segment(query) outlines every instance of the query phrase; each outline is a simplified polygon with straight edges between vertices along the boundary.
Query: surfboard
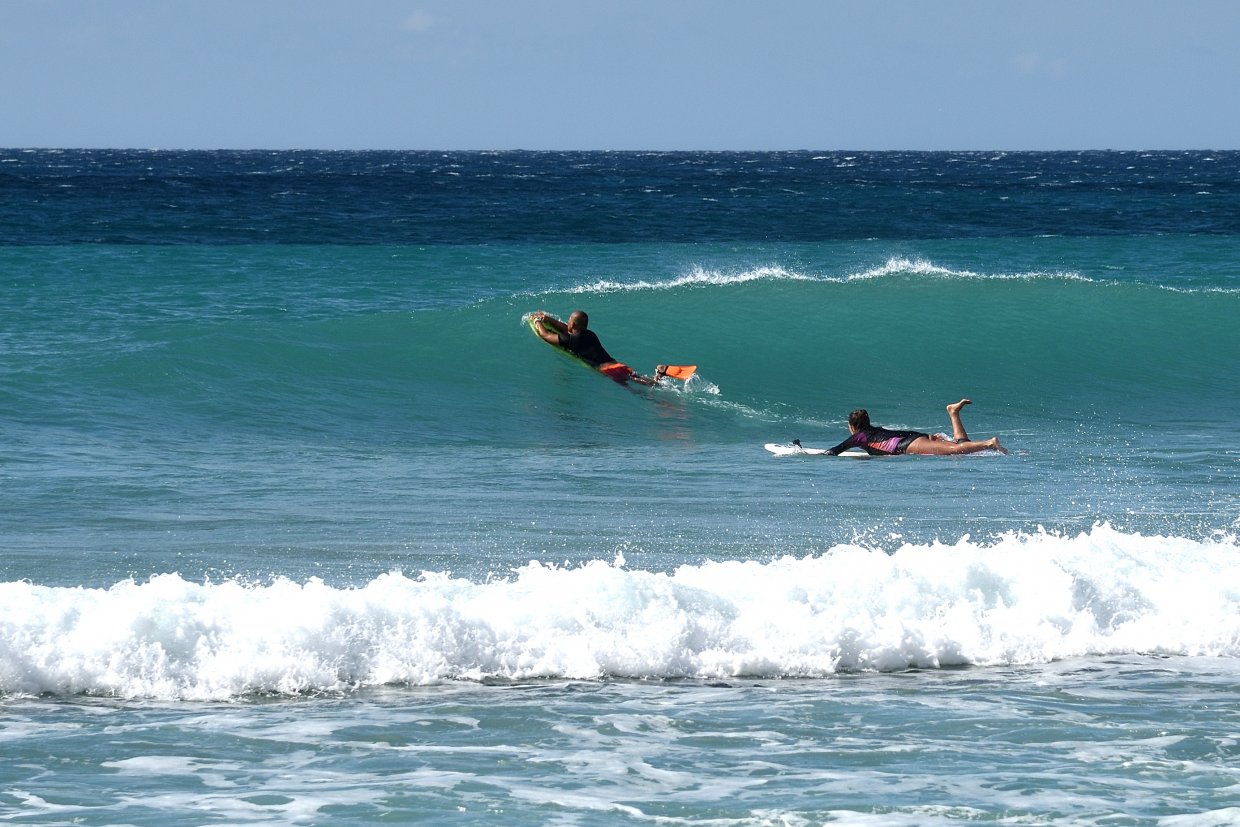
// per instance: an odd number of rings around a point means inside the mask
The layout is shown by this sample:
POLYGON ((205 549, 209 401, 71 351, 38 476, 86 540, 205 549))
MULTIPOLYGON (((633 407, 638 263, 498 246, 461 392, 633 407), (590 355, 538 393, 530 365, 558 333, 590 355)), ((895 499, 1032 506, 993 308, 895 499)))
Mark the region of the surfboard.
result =
MULTIPOLYGON (((543 339, 536 327, 534 313, 529 313, 522 318, 537 338, 578 363, 595 371, 601 373, 622 384, 631 379, 644 384, 657 384, 654 379, 637 373, 622 363, 617 362, 596 366, 581 358, 571 351, 543 339)), ((696 365, 667 365, 665 377, 686 381, 696 373, 696 365)), ((551 314, 546 314, 547 318, 556 319, 551 314)))
MULTIPOLYGON (((764 443, 765 450, 778 457, 793 456, 833 456, 828 453, 829 449, 823 448, 804 447, 796 443, 764 443)), ((872 456, 863 450, 854 448, 842 452, 837 456, 852 458, 868 459, 872 456)))

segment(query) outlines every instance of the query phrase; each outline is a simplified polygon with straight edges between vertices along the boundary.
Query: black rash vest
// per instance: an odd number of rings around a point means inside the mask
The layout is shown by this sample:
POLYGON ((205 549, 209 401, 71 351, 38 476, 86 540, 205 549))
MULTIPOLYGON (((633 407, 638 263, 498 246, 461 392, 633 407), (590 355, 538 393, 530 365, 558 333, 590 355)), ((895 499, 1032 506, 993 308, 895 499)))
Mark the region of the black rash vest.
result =
POLYGON ((570 333, 558 333, 559 345, 595 367, 616 361, 603 347, 598 337, 589 329, 570 333))

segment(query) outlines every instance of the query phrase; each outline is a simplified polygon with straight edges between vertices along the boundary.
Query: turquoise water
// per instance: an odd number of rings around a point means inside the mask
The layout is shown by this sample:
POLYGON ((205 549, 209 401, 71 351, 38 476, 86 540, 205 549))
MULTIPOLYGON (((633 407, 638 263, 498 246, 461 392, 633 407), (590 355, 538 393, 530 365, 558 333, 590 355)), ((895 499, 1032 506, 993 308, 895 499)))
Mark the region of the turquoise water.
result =
POLYGON ((0 512, 0 814, 16 823, 470 822, 612 824, 1228 823, 1240 806, 1234 783, 1238 595, 1240 271, 1235 153, 937 154, 312 154, 0 152, 0 298, 7 315, 0 346, 3 506, 0 512), (770 456, 763 442, 835 445, 856 406, 889 427, 948 430, 944 405, 969 396, 964 419, 973 437, 1000 436, 1011 454, 862 461, 770 456), (562 316, 583 307, 611 353, 645 372, 661 361, 700 366, 691 382, 652 389, 619 386, 545 347, 521 321, 535 308, 562 316))

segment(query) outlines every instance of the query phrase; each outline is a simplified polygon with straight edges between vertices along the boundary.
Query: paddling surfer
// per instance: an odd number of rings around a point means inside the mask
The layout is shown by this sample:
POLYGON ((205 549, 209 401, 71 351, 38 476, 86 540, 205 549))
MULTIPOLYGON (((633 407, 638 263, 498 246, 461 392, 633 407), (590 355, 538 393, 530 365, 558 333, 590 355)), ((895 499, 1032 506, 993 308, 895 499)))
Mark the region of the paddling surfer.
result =
POLYGON ((626 365, 616 360, 608 353, 595 333, 588 329, 588 315, 584 311, 576 310, 570 314, 566 324, 540 310, 533 314, 535 330, 544 341, 568 351, 618 382, 633 381, 648 385, 655 385, 667 372, 667 366, 658 364, 654 379, 638 374, 626 365))
POLYGON ((909 430, 891 430, 872 425, 867 410, 863 409, 854 410, 848 417, 850 437, 826 452, 832 455, 837 455, 851 448, 861 448, 871 455, 892 455, 907 454, 930 455, 949 455, 966 454, 989 450, 1008 453, 995 436, 987 440, 971 440, 961 422, 960 411, 966 405, 971 404, 971 399, 964 398, 958 402, 947 405, 946 410, 952 425, 952 437, 937 433, 933 435, 909 430))

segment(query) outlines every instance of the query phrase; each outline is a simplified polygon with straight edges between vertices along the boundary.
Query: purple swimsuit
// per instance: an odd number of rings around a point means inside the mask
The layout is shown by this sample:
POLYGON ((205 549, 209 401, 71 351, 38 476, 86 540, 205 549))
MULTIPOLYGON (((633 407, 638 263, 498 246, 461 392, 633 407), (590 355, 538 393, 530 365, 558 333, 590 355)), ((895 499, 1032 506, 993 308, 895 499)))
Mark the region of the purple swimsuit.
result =
POLYGON ((909 445, 918 438, 929 436, 925 433, 914 431, 899 431, 876 427, 871 427, 856 432, 843 442, 829 450, 828 454, 837 455, 848 449, 859 447, 872 455, 897 455, 905 453, 909 445))

